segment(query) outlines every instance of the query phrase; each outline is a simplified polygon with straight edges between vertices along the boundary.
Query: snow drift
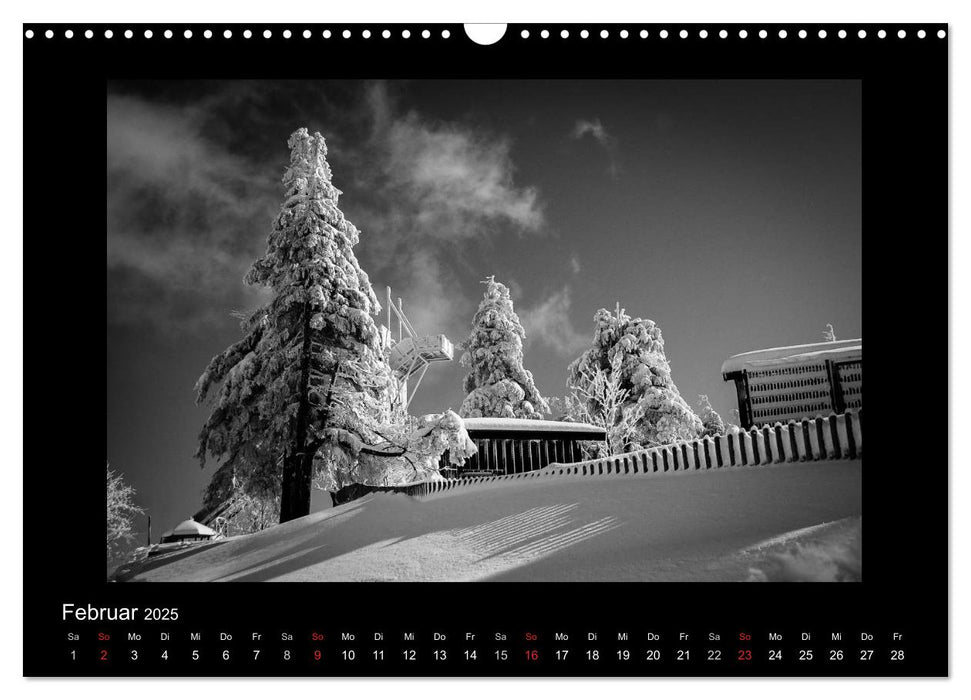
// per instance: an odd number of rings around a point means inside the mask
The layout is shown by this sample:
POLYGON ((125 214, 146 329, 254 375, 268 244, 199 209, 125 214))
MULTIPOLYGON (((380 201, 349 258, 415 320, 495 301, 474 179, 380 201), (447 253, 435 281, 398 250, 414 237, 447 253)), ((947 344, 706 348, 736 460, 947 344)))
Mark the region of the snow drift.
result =
POLYGON ((377 494, 247 536, 236 537, 145 560, 116 575, 118 580, 153 581, 654 581, 843 580, 859 578, 859 518, 861 514, 861 462, 843 461, 776 465, 668 473, 661 476, 630 475, 566 476, 532 480, 499 480, 417 499, 400 494, 377 494))

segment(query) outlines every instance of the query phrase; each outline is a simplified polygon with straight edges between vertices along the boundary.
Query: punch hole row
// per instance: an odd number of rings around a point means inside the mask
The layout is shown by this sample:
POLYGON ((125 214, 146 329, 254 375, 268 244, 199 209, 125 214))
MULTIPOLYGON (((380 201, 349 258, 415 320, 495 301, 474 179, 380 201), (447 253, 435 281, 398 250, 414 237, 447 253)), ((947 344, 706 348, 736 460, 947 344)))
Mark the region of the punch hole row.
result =
MULTIPOLYGON (((634 30, 622 29, 614 32, 604 29, 593 33, 587 29, 574 30, 563 29, 556 33, 546 29, 539 30, 535 35, 527 28, 520 31, 520 38, 527 39, 533 36, 543 39, 558 36, 562 39, 577 37, 584 40, 597 35, 601 39, 608 39, 614 36, 624 39, 634 36, 644 39, 651 38, 651 33, 648 29, 634 30)), ((713 38, 728 39, 731 33, 724 28, 715 33, 703 28, 696 30, 682 29, 678 31, 663 29, 657 31, 656 37, 662 39, 673 37, 685 39, 695 36, 701 39, 713 38)), ((773 30, 762 29, 757 31, 742 28, 734 34, 740 39, 755 38, 766 39, 771 35, 784 39, 790 38, 790 31, 785 29, 773 30)), ((832 36, 844 39, 855 34, 857 38, 864 39, 870 36, 866 30, 862 29, 850 33, 844 28, 832 32, 832 36)), ((831 36, 830 32, 823 28, 814 33, 816 38, 825 39, 831 36)), ((806 29, 799 29, 793 36, 803 39, 809 38, 810 34, 806 29)), ((877 38, 884 39, 891 35, 884 29, 878 29, 875 34, 877 38)), ((918 39, 925 39, 929 35, 925 29, 919 29, 914 33, 918 39)), ((906 39, 909 31, 900 29, 895 34, 898 39, 906 39)), ((947 32, 941 28, 936 34, 939 39, 946 38, 947 32)))
MULTIPOLYGON (((357 36, 366 40, 376 36, 387 40, 396 35, 404 39, 415 38, 430 39, 433 35, 432 30, 427 29, 414 31, 407 29, 393 32, 389 29, 377 31, 366 28, 357 30, 346 29, 336 32, 329 29, 315 32, 309 29, 294 31, 290 29, 274 30, 266 29, 261 32, 255 32, 250 29, 237 30, 227 29, 221 31, 210 29, 198 30, 186 29, 180 32, 183 39, 199 38, 206 39, 218 38, 231 39, 238 36, 244 39, 258 38, 271 39, 276 36, 288 39, 299 36, 305 39, 310 39, 316 36, 324 39, 339 38, 350 39, 357 36)), ((149 39, 159 38, 172 39, 177 34, 169 28, 157 34, 150 29, 136 31, 131 29, 106 29, 98 33, 105 39, 112 39, 117 36, 132 40, 137 34, 140 38, 149 39)), ((433 33, 445 40, 451 38, 451 31, 447 29, 437 30, 433 33)), ((72 39, 77 35, 73 29, 59 30, 65 39, 72 39)), ((53 29, 48 29, 42 33, 43 38, 52 39, 57 35, 53 29)), ((88 29, 79 35, 92 40, 95 36, 94 30, 88 29)), ((25 38, 31 39, 38 35, 31 29, 27 29, 24 34, 25 38)))
MULTIPOLYGON (((307 29, 294 31, 290 29, 275 30, 267 29, 255 34, 250 28, 239 31, 237 35, 245 39, 257 38, 270 39, 277 35, 287 40, 298 35, 307 40, 317 36, 324 39, 337 38, 350 39, 357 36, 363 39, 377 38, 390 39, 394 34, 404 39, 415 38, 430 39, 434 33, 430 29, 416 30, 373 30, 364 28, 355 30, 345 29, 336 33, 328 29, 317 32, 307 29)), ((592 32, 587 29, 563 29, 555 34, 546 28, 535 33, 541 40, 556 36, 562 39, 598 37, 603 40, 615 36, 625 40, 633 35, 645 40, 653 35, 647 29, 633 30, 624 29, 613 31, 605 29, 592 32)), ((731 33, 724 28, 715 33, 703 28, 695 30, 682 29, 678 31, 663 29, 657 31, 656 37, 660 39, 674 38, 687 39, 693 36, 703 39, 711 38, 728 39, 731 33)), ((780 39, 791 38, 787 29, 772 30, 762 29, 756 31, 743 28, 732 32, 740 39, 756 38, 767 39, 771 34, 780 39)), ((222 30, 203 29, 197 33, 190 29, 186 29, 180 33, 184 39, 220 37, 231 40, 237 33, 230 29, 222 30)), ((151 29, 140 30, 140 38, 149 39, 159 38, 172 39, 177 34, 171 29, 162 30, 158 35, 151 29)), ((863 28, 851 33, 845 29, 832 31, 832 36, 844 39, 854 35, 861 40, 872 36, 863 28)), ((137 33, 131 29, 117 29, 118 36, 131 40, 137 33)), ((801 39, 808 39, 811 33, 801 28, 791 36, 801 39)), ((116 30, 106 29, 99 33, 106 39, 113 39, 116 35, 116 30)), ((73 29, 59 30, 65 39, 74 39, 76 34, 73 29)), ((95 31, 88 29, 77 35, 90 40, 95 37, 95 31)), ((878 29, 874 35, 880 40, 892 35, 884 29, 878 29)), ((814 35, 819 39, 829 38, 831 33, 821 28, 814 35)), ((445 28, 439 32, 436 28, 435 32, 443 39, 450 39, 451 31, 445 28)), ((894 35, 899 39, 906 39, 909 31, 900 28, 894 35)), ((520 38, 528 39, 534 35, 527 28, 520 31, 520 38)), ((48 29, 41 36, 52 40, 56 35, 54 29, 48 29)), ((926 30, 920 29, 914 33, 919 40, 929 36, 926 30)), ((32 39, 37 35, 32 29, 27 29, 24 34, 25 38, 32 39)), ((937 38, 944 39, 948 34, 943 28, 936 32, 937 38)))

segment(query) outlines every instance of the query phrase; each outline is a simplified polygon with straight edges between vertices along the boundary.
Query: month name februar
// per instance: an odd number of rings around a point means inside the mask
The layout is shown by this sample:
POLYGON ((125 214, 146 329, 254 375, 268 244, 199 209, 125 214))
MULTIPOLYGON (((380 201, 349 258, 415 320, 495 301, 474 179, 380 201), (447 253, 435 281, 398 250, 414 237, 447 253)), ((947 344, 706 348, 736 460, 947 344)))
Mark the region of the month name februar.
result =
POLYGON ((89 621, 123 621, 134 620, 138 611, 138 607, 97 607, 89 604, 80 606, 73 603, 63 603, 62 608, 62 620, 89 621))

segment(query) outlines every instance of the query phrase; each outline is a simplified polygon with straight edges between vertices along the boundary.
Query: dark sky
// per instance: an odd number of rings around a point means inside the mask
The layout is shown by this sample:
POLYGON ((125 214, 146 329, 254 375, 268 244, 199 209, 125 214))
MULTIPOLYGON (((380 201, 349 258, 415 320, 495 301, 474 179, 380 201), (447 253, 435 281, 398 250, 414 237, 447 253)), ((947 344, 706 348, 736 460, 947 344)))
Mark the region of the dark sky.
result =
MULTIPOLYGON (((456 345, 464 339, 488 274, 509 285, 527 333, 526 363, 544 396, 565 394, 566 366, 589 343, 594 312, 616 304, 660 324, 674 380, 690 404, 703 392, 724 415, 734 406, 733 388, 719 377, 720 363, 731 354, 764 347, 815 342, 830 322, 841 339, 861 336, 861 89, 858 81, 724 81, 212 82, 113 83, 109 86, 107 135, 108 459, 137 489, 139 502, 151 511, 156 535, 194 512, 213 467, 202 470, 192 457, 207 410, 194 404, 193 384, 211 357, 240 336, 232 312, 253 309, 264 297, 242 285, 242 276, 261 251, 282 197, 280 179, 288 162, 287 137, 301 125, 325 135, 342 211, 363 231, 357 253, 381 300, 390 283, 419 333, 444 332, 456 345)), ((416 414, 459 408, 463 398, 457 361, 431 367, 411 407, 416 414)))

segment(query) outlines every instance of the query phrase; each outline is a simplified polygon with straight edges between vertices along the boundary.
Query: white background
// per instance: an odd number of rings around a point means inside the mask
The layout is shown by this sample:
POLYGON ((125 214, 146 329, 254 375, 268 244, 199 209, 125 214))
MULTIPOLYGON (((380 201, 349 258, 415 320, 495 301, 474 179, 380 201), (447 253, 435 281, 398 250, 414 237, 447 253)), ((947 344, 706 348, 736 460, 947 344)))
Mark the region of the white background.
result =
MULTIPOLYGON (((967 309, 971 298, 971 275, 961 274, 971 262, 969 222, 971 110, 968 103, 971 79, 968 2, 927 0, 867 2, 813 0, 800 3, 737 1, 642 3, 603 0, 526 5, 524 0, 480 0, 479 4, 443 1, 354 1, 339 5, 321 0, 206 2, 199 0, 127 1, 41 1, 4 3, 0 66, 7 89, 2 111, 2 198, 4 255, 0 259, 0 300, 4 300, 0 329, 0 367, 5 368, 0 423, 6 501, 2 510, 6 572, 2 580, 0 640, 3 692, 6 697, 74 698, 116 695, 141 698, 200 697, 262 698, 275 693, 306 697, 370 696, 475 698, 582 697, 605 694, 720 698, 748 697, 795 700, 822 696, 895 698, 965 696, 971 689, 971 626, 969 622, 969 481, 967 460, 958 459, 950 466, 951 496, 951 622, 950 681, 852 680, 483 680, 371 680, 210 680, 99 681, 23 680, 23 625, 31 622, 22 605, 23 532, 22 467, 26 455, 28 468, 99 469, 104 456, 72 453, 69 445, 58 451, 59 464, 51 464, 49 453, 25 455, 23 439, 23 307, 25 295, 62 292, 66 307, 50 314, 54 325, 57 313, 89 313, 93 330, 102 322, 104 309, 70 309, 69 281, 45 279, 42 260, 30 260, 30 276, 24 276, 22 174, 23 153, 31 150, 22 140, 22 23, 27 22, 314 22, 631 22, 769 22, 950 23, 951 143, 950 318, 949 341, 951 400, 955 411, 949 424, 963 427, 971 423, 968 407, 969 373, 965 360, 971 352, 967 309)), ((930 348, 925 359, 935 375, 939 374, 941 329, 929 326, 917 315, 901 319, 930 348)), ((71 235, 71 219, 52 220, 28 220, 29 235, 71 235)), ((929 438, 944 427, 929 419, 914 428, 929 438)), ((920 566, 919 553, 901 552, 900 566, 920 566)), ((100 279, 101 270, 78 270, 80 283, 100 279)), ((53 556, 68 541, 37 543, 53 556)), ((928 416, 943 418, 944 407, 925 406, 928 416)), ((30 517, 58 517, 41 506, 30 517)), ((944 464, 927 464, 921 469, 945 469, 944 464)))

